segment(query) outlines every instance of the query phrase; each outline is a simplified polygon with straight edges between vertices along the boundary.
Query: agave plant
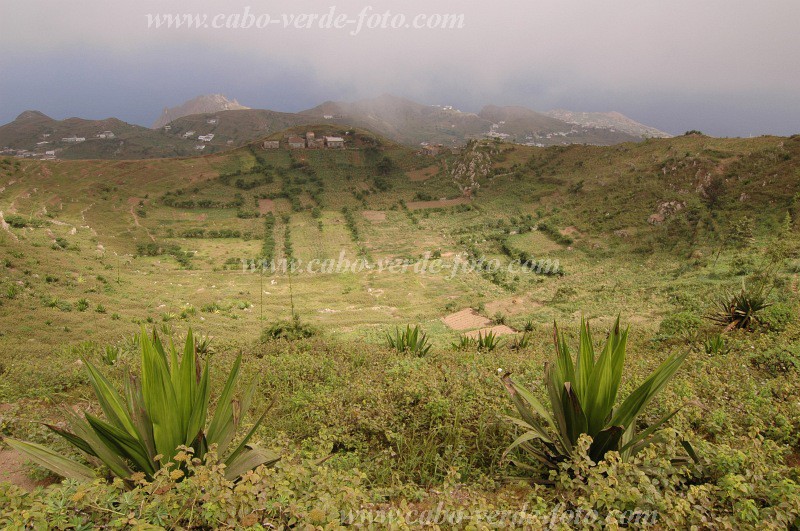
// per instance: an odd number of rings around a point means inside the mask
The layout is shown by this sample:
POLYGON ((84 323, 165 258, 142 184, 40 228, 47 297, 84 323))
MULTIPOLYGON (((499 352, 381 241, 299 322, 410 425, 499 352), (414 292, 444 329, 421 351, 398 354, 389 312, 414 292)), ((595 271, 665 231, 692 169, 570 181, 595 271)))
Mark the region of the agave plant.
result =
POLYGON ((769 293, 762 285, 749 288, 743 285, 739 292, 725 295, 719 298, 716 303, 717 311, 708 317, 713 321, 724 326, 726 331, 737 329, 749 330, 758 319, 758 313, 772 304, 767 301, 769 293))
POLYGON ((513 350, 522 350, 528 348, 531 342, 530 336, 528 332, 523 332, 523 334, 515 336, 508 347, 513 350))
MULTIPOLYGON (((236 359, 213 414, 208 422, 210 395, 208 363, 202 369, 196 355, 193 334, 189 331, 181 359, 171 340, 167 350, 154 330, 152 341, 143 329, 139 342, 142 354, 142 370, 141 379, 128 374, 122 394, 115 389, 101 372, 87 360, 83 360, 92 386, 105 417, 101 419, 87 412, 82 417, 67 409, 66 416, 71 431, 47 424, 50 429, 88 455, 91 462, 104 464, 112 474, 125 479, 138 471, 150 479, 161 468, 173 462, 179 447, 192 447, 194 457, 202 459, 212 445, 217 445, 217 453, 226 467, 225 477, 232 479, 261 464, 273 464, 279 459, 276 454, 250 445, 249 441, 264 418, 264 413, 232 450, 231 443, 251 402, 256 385, 251 385, 238 399, 235 395, 242 356, 236 359)), ((64 477, 81 480, 93 479, 96 475, 92 468, 71 460, 41 445, 5 438, 6 443, 25 454, 33 461, 64 477)))
POLYGON ((477 344, 476 340, 473 338, 462 334, 457 342, 453 342, 451 346, 455 350, 462 350, 460 351, 470 350, 476 348, 477 344))
POLYGON ((427 334, 417 325, 413 328, 408 324, 406 328, 403 332, 399 327, 396 327, 394 335, 387 333, 387 342, 389 347, 400 352, 409 352, 419 357, 423 357, 428 354, 431 348, 427 334))
POLYGON ((610 451, 619 451, 626 460, 652 441, 653 433, 679 410, 669 413, 641 432, 637 431, 636 421, 652 398, 659 393, 685 360, 688 353, 671 356, 618 406, 617 395, 621 383, 626 352, 627 330, 621 332, 618 318, 599 356, 595 356, 589 325, 582 320, 578 353, 574 362, 563 334, 554 325, 554 339, 556 350, 556 364, 545 363, 544 385, 548 392, 550 407, 549 412, 530 391, 512 379, 508 372, 501 378, 521 418, 506 417, 514 424, 525 431, 510 445, 505 454, 518 447, 549 467, 555 468, 559 462, 572 455, 579 437, 586 433, 594 439, 589 449, 589 456, 597 463, 610 451))
POLYGON ((478 350, 488 352, 492 351, 498 347, 502 344, 502 342, 497 334, 490 330, 484 334, 483 333, 479 333, 476 339, 476 342, 478 350))
POLYGON ((731 350, 722 334, 716 334, 706 338, 703 343, 703 347, 706 355, 713 356, 722 355, 726 354, 731 350))

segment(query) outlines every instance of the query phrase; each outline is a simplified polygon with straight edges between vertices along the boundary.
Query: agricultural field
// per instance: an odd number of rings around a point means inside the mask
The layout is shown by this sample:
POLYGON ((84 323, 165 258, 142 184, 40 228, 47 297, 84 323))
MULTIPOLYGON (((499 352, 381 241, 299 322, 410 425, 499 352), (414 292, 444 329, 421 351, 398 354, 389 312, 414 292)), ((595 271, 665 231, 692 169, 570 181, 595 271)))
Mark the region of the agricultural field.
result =
POLYGON ((186 462, 193 476, 155 475, 126 486, 119 482, 64 482, 0 442, 0 525, 36 525, 59 514, 59 500, 71 500, 76 519, 122 527, 145 522, 174 527, 341 525, 346 511, 401 515, 435 510, 475 514, 524 508, 532 528, 549 526, 535 515, 572 519, 576 508, 592 507, 613 527, 651 516, 660 528, 785 528, 798 525, 800 510, 800 326, 798 322, 800 245, 800 138, 721 139, 693 135, 603 147, 578 145, 542 148, 492 142, 471 143, 460 153, 428 157, 365 130, 320 125, 319 132, 346 134, 346 149, 261 149, 261 142, 205 157, 135 161, 0 161, 0 436, 39 443, 86 463, 85 457, 41 423, 63 426, 71 408, 100 414, 86 366, 98 366, 120 390, 127 373, 139 372, 143 330, 182 345, 190 329, 199 340, 198 356, 211 367, 211 397, 218 397, 239 354, 243 381, 256 381, 251 413, 239 418, 257 443, 282 457, 278 463, 249 472, 233 487, 213 465, 186 462), (635 421, 641 431, 656 424, 655 442, 634 456, 613 452, 599 464, 584 437, 550 470, 525 444, 503 454, 523 431, 506 416, 520 416, 503 377, 508 372, 548 406, 544 364, 556 362, 552 324, 557 323, 575 355, 582 320, 590 322, 597 353, 618 319, 629 329, 620 397, 626 397, 667 359, 681 358, 681 366, 635 421), (746 322, 729 314, 736 295, 753 309, 746 322), (409 346, 401 332, 418 327, 423 345, 409 346))

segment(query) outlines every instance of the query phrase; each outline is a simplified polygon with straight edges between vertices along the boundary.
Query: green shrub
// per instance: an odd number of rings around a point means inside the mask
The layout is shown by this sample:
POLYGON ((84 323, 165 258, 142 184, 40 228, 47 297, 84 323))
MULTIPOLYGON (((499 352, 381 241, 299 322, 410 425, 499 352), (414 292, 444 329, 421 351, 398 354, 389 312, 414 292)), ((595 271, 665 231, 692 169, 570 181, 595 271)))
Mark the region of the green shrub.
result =
POLYGON ((550 407, 549 412, 529 390, 516 382, 506 372, 502 380, 521 418, 508 417, 511 423, 525 430, 506 450, 506 454, 518 447, 549 468, 557 468, 559 463, 574 455, 581 436, 588 435, 592 440, 586 452, 595 463, 602 461, 608 451, 618 452, 627 460, 650 443, 655 430, 673 416, 677 410, 666 415, 646 429, 638 433, 636 421, 652 398, 658 394, 681 366, 688 353, 671 356, 617 407, 616 403, 624 369, 628 331, 621 331, 618 318, 598 358, 596 358, 588 322, 581 321, 579 348, 574 363, 564 335, 555 328, 556 364, 545 363, 544 385, 548 392, 550 407))
POLYGON ((773 377, 800 369, 800 345, 794 345, 787 347, 777 347, 766 350, 752 356, 750 360, 753 366, 769 374, 773 377))
MULTIPOLYGON (((141 473, 141 477, 153 479, 159 469, 174 465, 182 468, 185 474, 186 451, 201 461, 212 446, 225 456, 225 477, 232 480, 261 464, 271 464, 279 459, 274 453, 252 447, 248 443, 263 419, 263 414, 232 451, 227 452, 253 396, 255 385, 251 385, 239 400, 235 395, 242 355, 238 356, 209 423, 210 388, 208 364, 202 369, 196 356, 194 339, 190 329, 181 357, 171 340, 166 350, 155 331, 151 340, 143 330, 140 337, 142 370, 141 378, 130 376, 122 393, 114 389, 107 378, 87 359, 83 359, 93 389, 106 420, 87 413, 83 417, 66 410, 66 415, 71 431, 51 425, 47 427, 90 456, 99 459, 115 476, 134 482, 134 473, 141 473)), ((93 469, 64 457, 41 445, 6 438, 5 442, 37 463, 64 477, 84 481, 93 479, 97 476, 93 469)))
POLYGON ((88 300, 84 298, 78 300, 75 307, 79 312, 83 312, 87 310, 88 309, 90 304, 88 300))
POLYGON ((659 326, 659 334, 668 337, 685 337, 690 336, 699 329, 702 324, 702 319, 691 312, 685 311, 681 311, 667 316, 661 322, 659 326))
POLYGON ((317 330, 312 326, 302 322, 296 315, 292 320, 282 320, 272 324, 271 326, 263 331, 261 335, 261 341, 263 342, 282 339, 292 341, 308 338, 317 334, 317 330))
POLYGON ((758 318, 760 327, 768 331, 777 332, 783 332, 789 324, 797 319, 797 313, 793 305, 785 303, 775 303, 763 309, 758 318))

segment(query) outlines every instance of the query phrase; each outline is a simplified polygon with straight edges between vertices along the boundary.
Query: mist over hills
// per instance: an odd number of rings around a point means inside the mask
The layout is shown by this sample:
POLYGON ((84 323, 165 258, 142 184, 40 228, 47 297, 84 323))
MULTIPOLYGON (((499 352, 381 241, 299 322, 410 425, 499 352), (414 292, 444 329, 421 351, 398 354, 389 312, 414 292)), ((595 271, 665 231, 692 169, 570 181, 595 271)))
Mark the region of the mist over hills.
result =
POLYGON ((90 120, 75 118, 55 120, 37 111, 25 111, 12 122, 0 127, 0 146, 5 154, 32 157, 44 156, 71 159, 101 158, 128 159, 186 156, 200 152, 206 154, 236 147, 292 126, 326 123, 372 130, 396 142, 412 146, 428 143, 449 146, 462 145, 471 139, 488 138, 535 146, 577 144, 610 145, 653 137, 663 138, 669 135, 618 113, 573 112, 560 110, 542 113, 523 107, 486 105, 479 113, 468 112, 446 105, 428 105, 388 94, 352 102, 327 101, 315 107, 295 113, 249 108, 219 93, 195 98, 175 107, 165 108, 151 129, 114 119, 90 120))

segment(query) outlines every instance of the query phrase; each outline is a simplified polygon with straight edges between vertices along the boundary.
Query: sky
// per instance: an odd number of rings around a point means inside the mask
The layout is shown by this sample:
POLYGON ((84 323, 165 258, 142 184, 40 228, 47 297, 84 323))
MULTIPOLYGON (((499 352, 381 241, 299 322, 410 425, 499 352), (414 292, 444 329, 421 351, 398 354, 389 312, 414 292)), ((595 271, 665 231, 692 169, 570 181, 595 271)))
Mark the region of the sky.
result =
POLYGON ((83 0, 79 2, 0 0, 0 123, 8 123, 24 110, 39 110, 58 120, 73 116, 96 119, 114 117, 149 127, 166 106, 175 106, 198 95, 221 93, 250 107, 295 112, 329 100, 353 101, 389 93, 427 104, 452 105, 464 111, 477 112, 485 105, 522 105, 535 110, 618 111, 638 121, 676 135, 693 128, 718 137, 800 133, 800 2, 793 0, 531 0, 520 1, 426 0, 209 1, 142 0, 135 2, 83 0), (224 25, 246 10, 265 21, 264 14, 277 21, 262 28, 148 28, 148 14, 204 14, 224 25), (418 15, 433 23, 441 14, 461 15, 463 28, 406 28, 418 15), (295 27, 305 15, 331 13, 355 21, 340 28, 319 26, 319 18, 308 27, 295 27))

